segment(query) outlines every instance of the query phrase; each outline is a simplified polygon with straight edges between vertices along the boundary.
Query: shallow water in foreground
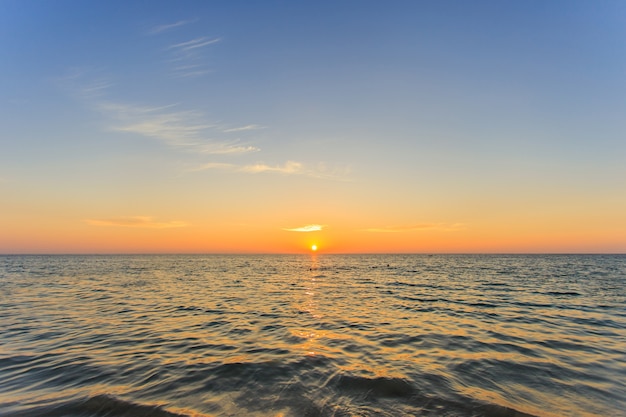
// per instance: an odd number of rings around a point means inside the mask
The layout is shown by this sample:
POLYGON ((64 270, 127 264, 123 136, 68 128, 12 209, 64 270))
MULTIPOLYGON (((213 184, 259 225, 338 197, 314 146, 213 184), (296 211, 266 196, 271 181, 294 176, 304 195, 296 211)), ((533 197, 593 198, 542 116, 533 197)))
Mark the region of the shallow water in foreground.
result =
POLYGON ((626 256, 540 256, 416 255, 214 256, 0 256, 0 416, 371 416, 626 416, 626 256))

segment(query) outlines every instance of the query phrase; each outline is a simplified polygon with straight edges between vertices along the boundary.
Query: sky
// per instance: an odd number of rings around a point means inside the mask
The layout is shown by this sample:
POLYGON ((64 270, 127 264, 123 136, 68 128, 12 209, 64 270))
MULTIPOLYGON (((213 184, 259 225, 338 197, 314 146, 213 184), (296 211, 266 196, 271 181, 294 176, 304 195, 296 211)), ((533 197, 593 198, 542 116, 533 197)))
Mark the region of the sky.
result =
POLYGON ((626 3, 619 1, 247 1, 55 1, 3 0, 0 4, 0 253, 308 253, 314 243, 320 253, 626 253, 626 3))

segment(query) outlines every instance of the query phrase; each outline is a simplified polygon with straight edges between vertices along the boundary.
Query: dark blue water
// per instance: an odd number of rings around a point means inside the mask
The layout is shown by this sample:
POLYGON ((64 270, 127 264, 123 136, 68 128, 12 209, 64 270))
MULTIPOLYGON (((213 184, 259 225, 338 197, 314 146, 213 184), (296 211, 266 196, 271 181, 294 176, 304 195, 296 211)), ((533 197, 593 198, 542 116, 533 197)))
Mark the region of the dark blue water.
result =
POLYGON ((8 416, 478 416, 626 416, 626 256, 373 255, 261 256, 0 256, 0 415, 8 416))

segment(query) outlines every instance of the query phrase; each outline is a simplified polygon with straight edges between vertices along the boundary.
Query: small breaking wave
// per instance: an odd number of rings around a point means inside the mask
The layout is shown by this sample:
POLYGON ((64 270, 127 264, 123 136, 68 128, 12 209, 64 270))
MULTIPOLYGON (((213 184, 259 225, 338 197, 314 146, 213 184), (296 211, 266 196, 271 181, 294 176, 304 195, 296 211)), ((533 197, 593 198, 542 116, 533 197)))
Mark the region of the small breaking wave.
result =
MULTIPOLYGON (((0 414, 1 416, 28 417, 188 417, 188 415, 166 410, 163 406, 159 405, 142 404, 124 400, 115 396, 107 394, 101 394, 85 398, 70 400, 63 403, 30 408, 26 410, 12 412, 9 414, 0 414)), ((194 413, 194 417, 200 417, 200 415, 194 413)))

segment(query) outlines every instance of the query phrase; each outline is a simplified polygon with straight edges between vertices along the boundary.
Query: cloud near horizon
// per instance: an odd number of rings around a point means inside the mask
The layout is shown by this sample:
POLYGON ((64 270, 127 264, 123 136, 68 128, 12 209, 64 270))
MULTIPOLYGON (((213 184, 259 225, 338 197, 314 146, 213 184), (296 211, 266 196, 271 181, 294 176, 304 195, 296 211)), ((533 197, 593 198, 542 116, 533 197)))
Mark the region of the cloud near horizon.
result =
POLYGON ((190 224, 180 221, 167 221, 169 222, 156 221, 153 217, 147 216, 136 216, 132 217, 125 217, 106 219, 89 219, 83 220, 88 224, 96 226, 115 227, 153 228, 159 229, 168 228, 176 228, 188 226, 190 224))
POLYGON ((263 163, 259 163, 250 165, 240 165, 228 163, 222 163, 212 162, 204 164, 203 165, 191 170, 194 171, 201 171, 213 169, 218 169, 236 172, 251 173, 253 174, 266 172, 284 174, 297 174, 304 175, 305 173, 302 162, 288 161, 283 166, 279 165, 271 166, 263 163))
POLYGON ((298 162, 292 161, 288 161, 282 166, 278 165, 272 166, 266 164, 260 163, 244 166, 241 169, 242 172, 256 173, 269 172, 273 172, 283 174, 293 174, 297 173, 302 172, 303 168, 303 164, 298 162))
POLYGON ((291 228, 284 228, 281 230, 292 232, 311 232, 320 231, 322 230, 324 226, 322 225, 314 224, 310 224, 312 225, 301 226, 303 227, 291 228))
POLYGON ((241 165, 229 163, 214 162, 210 162, 189 170, 195 172, 215 169, 228 171, 254 174, 265 173, 273 173, 285 175, 299 175, 314 178, 341 181, 350 181, 346 176, 350 170, 346 168, 342 169, 328 170, 325 164, 318 164, 318 168, 309 168, 300 162, 294 161, 288 161, 282 165, 269 165, 262 162, 248 165, 241 165))
POLYGON ((219 155, 233 154, 246 153, 259 152, 260 148, 254 146, 248 145, 239 145, 237 140, 230 142, 225 142, 209 144, 198 149, 200 152, 208 154, 219 155))
POLYGON ((378 228, 373 228, 361 229, 360 231, 366 232, 379 233, 394 233, 409 232, 427 230, 431 230, 454 231, 463 229, 465 226, 460 223, 451 224, 439 223, 421 223, 423 224, 406 225, 394 226, 390 226, 378 228))

